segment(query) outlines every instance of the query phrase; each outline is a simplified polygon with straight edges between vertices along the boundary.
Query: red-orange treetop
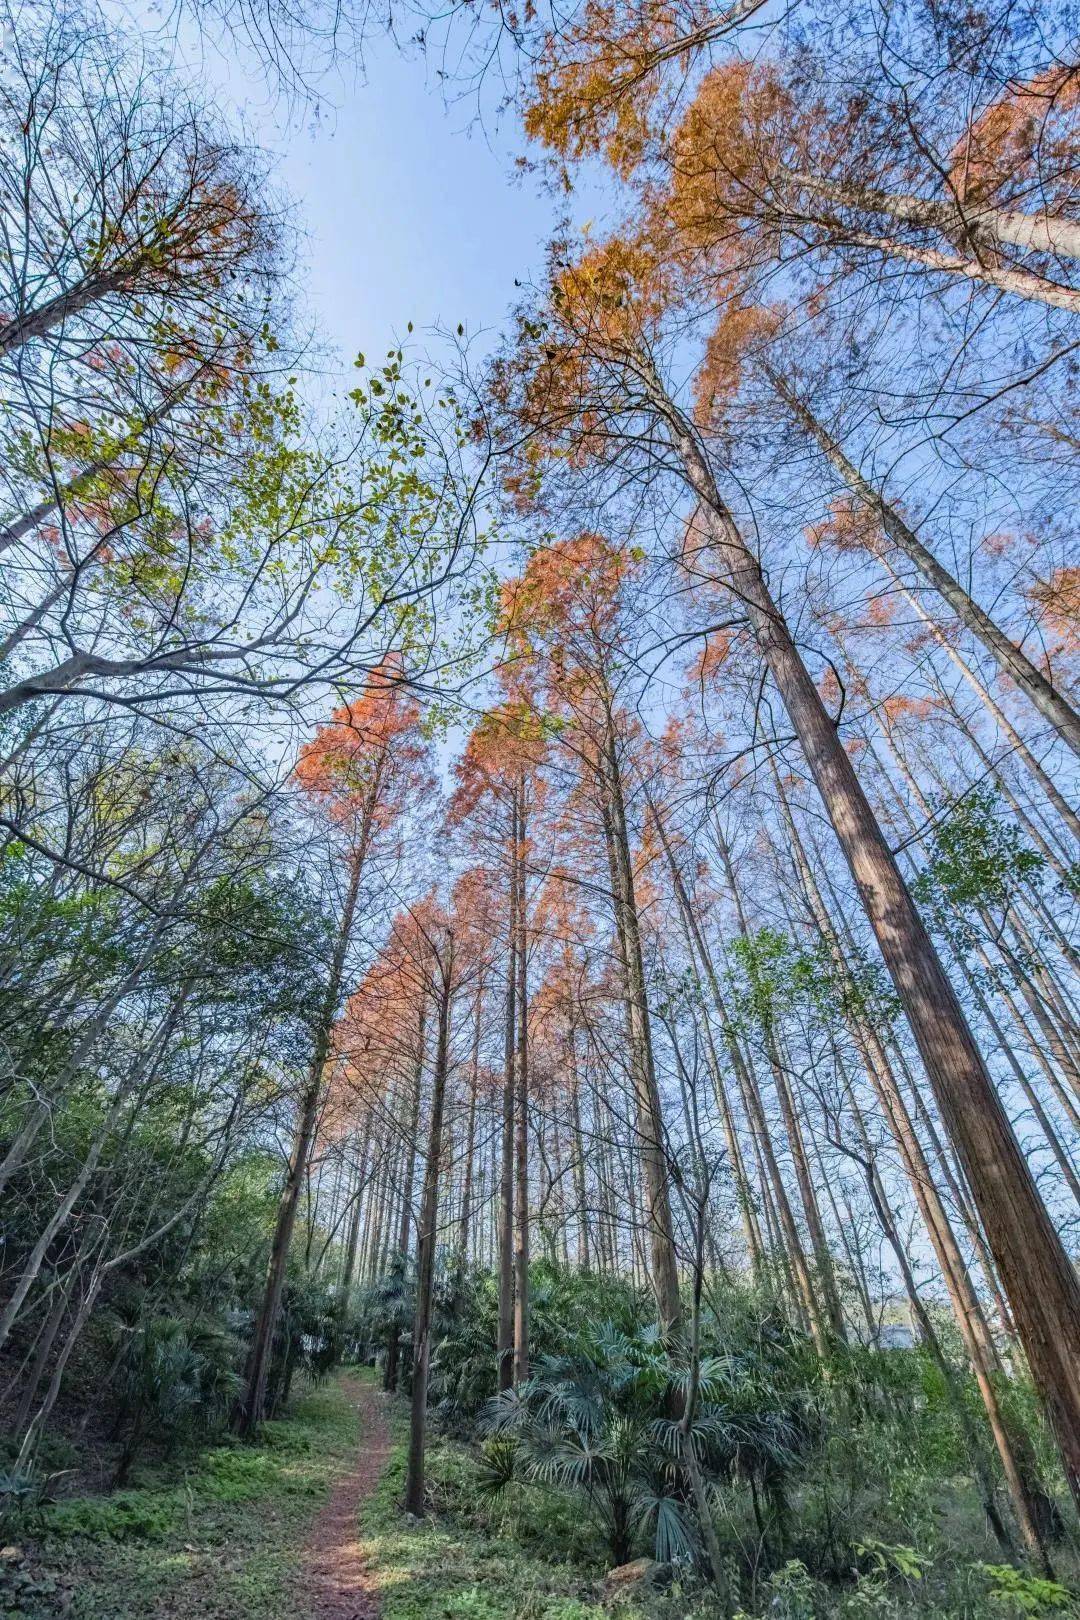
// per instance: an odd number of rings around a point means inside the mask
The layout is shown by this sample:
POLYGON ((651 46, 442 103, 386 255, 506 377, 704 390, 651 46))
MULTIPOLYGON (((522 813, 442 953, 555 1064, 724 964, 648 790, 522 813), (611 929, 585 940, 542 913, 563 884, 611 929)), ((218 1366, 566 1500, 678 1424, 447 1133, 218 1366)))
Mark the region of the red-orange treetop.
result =
POLYGON ((421 730, 421 709, 393 661, 371 672, 366 688, 358 698, 335 710, 331 718, 301 750, 294 775, 305 791, 337 821, 349 824, 366 811, 377 826, 387 825, 402 808, 408 797, 430 781, 429 748, 421 730))

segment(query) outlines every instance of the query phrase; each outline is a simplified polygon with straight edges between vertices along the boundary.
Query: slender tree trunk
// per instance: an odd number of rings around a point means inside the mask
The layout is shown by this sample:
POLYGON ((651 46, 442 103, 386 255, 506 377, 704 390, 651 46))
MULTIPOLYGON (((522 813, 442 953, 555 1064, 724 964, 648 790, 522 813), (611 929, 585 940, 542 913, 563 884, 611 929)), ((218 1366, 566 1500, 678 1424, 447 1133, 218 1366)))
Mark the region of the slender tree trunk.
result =
MULTIPOLYGON (((983 1443, 970 1418, 964 1398, 918 1290, 905 1248, 899 1238, 873 1158, 866 1143, 867 1158, 859 1160, 863 1168, 868 1192, 881 1229, 892 1252, 923 1342, 940 1370, 948 1398, 964 1438, 980 1497, 995 1537, 1006 1553, 1014 1553, 1013 1542, 997 1509, 993 1480, 988 1464, 983 1443)), ((1046 1568, 1046 1557, 1027 1513, 1025 1493, 1017 1476, 1010 1446, 1005 1445, 1005 1455, 1009 1458, 1006 1475, 1015 1503, 1019 1503, 1026 1522, 1026 1536, 1041 1565, 1046 1568)), ((993 1412, 997 1416, 996 1399, 993 1412)))
POLYGON ((96 478, 114 466, 122 456, 139 447, 142 440, 166 419, 185 396, 191 392, 195 378, 186 380, 166 395, 156 409, 148 413, 146 419, 117 443, 110 455, 96 459, 63 483, 55 483, 47 496, 0 528, 0 554, 42 525, 57 509, 79 500, 96 478))
POLYGON ((966 203, 956 197, 925 198, 916 194, 892 192, 878 187, 846 184, 799 172, 789 172, 784 176, 811 194, 820 196, 841 206, 882 214, 920 229, 935 229, 948 238, 966 238, 976 243, 1004 245, 1038 253, 1080 258, 1080 224, 1068 216, 1047 211, 1033 212, 1007 208, 983 200, 966 203))
MULTIPOLYGON (((745 1239, 753 1270, 757 1275, 763 1262, 763 1250, 743 1157, 737 1134, 734 1115, 715 1045, 710 1021, 705 1014, 703 1020, 707 1059, 717 1107, 720 1113, 732 1169, 745 1239)), ((700 976, 691 901, 660 810, 650 796, 648 801, 666 859, 686 944, 688 958, 696 989, 704 1006, 704 994, 700 976)))
MULTIPOLYGON (((1015 1433, 1003 1414, 994 1381, 997 1358, 977 1298, 936 1185, 883 1044, 869 1022, 852 1012, 847 1021, 861 1060, 894 1137, 946 1285, 955 1319, 972 1364, 1024 1540, 1040 1562, 1047 1562, 1041 1526, 1046 1516, 1041 1510, 1042 1497, 1025 1437, 1015 1433)), ((857 992, 847 964, 855 949, 849 935, 846 955, 813 871, 779 776, 776 785, 793 854, 810 913, 847 989, 849 1006, 858 1006, 857 992)), ((880 1221, 886 1203, 870 1189, 880 1221)), ((892 1247, 897 1241, 891 1220, 885 1234, 892 1247)), ((860 1117, 865 1149, 869 1153, 869 1143, 860 1117)))
POLYGON ((354 1197, 340 1279, 340 1295, 343 1312, 347 1310, 349 1296, 355 1280, 365 1187, 368 1176, 368 1163, 371 1132, 371 1119, 370 1114, 365 1121, 360 1151, 355 1169, 354 1197))
POLYGON ((963 733, 987 773, 998 787, 1023 828, 1058 879, 1066 885, 1071 881, 1068 865, 1061 858, 1060 849, 1054 849, 1018 798, 1002 769, 986 751, 973 728, 963 728, 963 733))
POLYGON ((791 413, 820 448, 864 508, 879 522, 886 536, 918 569, 925 579, 941 596, 968 631, 977 638, 1003 672, 1007 674, 1043 717, 1052 725, 1065 744, 1080 757, 1080 716, 1064 696, 980 607, 918 537, 896 507, 868 482, 783 376, 768 365, 761 367, 791 413))
POLYGON ((481 983, 477 991, 469 1096, 461 1203, 457 1249, 462 1270, 467 1266, 472 1205, 480 1052, 482 1025, 483 988, 481 983))
POLYGON ((1075 314, 1080 313, 1080 291, 1015 266, 992 265, 957 253, 949 253, 927 246, 918 246, 860 230, 844 230, 841 238, 844 243, 921 266, 934 272, 964 279, 1075 314))
POLYGON ((810 1331, 820 1355, 827 1352, 827 1336, 803 1247, 766 1118, 756 1077, 745 1056, 722 994, 716 968, 696 915, 691 907, 687 914, 701 964, 736 1078, 759 1160, 763 1193, 771 1190, 770 1208, 781 1238, 778 1251, 793 1282, 791 1294, 798 1305, 802 1322, 810 1331))
POLYGON ((234 1419, 242 1433, 250 1434, 264 1418, 273 1342, 278 1322, 292 1236, 315 1135, 333 1029, 340 998, 374 812, 374 789, 365 807, 359 836, 349 864, 349 879, 324 996, 315 1028, 312 1058, 300 1104, 287 1177, 280 1202, 261 1307, 256 1320, 246 1372, 244 1393, 234 1419))
MULTIPOLYGON (((420 1118, 421 1095, 426 1054, 427 993, 422 990, 420 999, 417 1056, 409 1105, 409 1115, 403 1147, 404 1161, 404 1175, 401 1191, 400 1225, 397 1237, 397 1252, 400 1258, 403 1280, 407 1272, 412 1218, 413 1189, 420 1118)), ((396 1321, 391 1326, 384 1369, 383 1388, 388 1394, 397 1390, 400 1358, 400 1328, 396 1321)))
POLYGON ((766 1032, 766 1045, 785 1130, 790 1147, 817 1275, 817 1280, 824 1305, 824 1312, 831 1332, 840 1343, 846 1342, 846 1329, 835 1278, 832 1256, 828 1246, 799 1117, 787 1070, 771 1030, 766 1032))
POLYGON ((517 882, 518 824, 517 792, 515 788, 511 806, 507 983, 506 988, 505 1043, 498 1244, 499 1252, 497 1367, 499 1390, 504 1391, 513 1386, 514 1312, 514 1170, 517 1020, 516 1016, 518 927, 517 922, 518 887, 517 882))
POLYGON ((586 1162, 580 1103, 580 1082, 576 1044, 576 1028, 571 1017, 568 1034, 568 1049, 571 1075, 570 1090, 570 1109, 577 1227, 577 1261, 579 1269, 586 1273, 591 1270, 586 1162))
POLYGON ((0 355, 8 354, 30 341, 47 334, 124 285, 138 267, 134 263, 127 266, 120 265, 108 271, 90 274, 73 286, 65 289, 43 304, 10 317, 0 328, 0 355))
POLYGON ((439 1171, 442 1148, 443 1119, 449 1060, 449 1027, 454 978, 454 947, 452 934, 447 937, 438 966, 437 1033, 432 1086, 431 1117, 418 1231, 417 1296, 413 1338, 413 1367, 410 1430, 405 1498, 405 1509, 418 1517, 423 1516, 425 1489, 426 1417, 438 1210, 439 1171))
POLYGON ((516 1096, 515 1142, 514 1146, 516 1225, 514 1252, 514 1383, 519 1386, 529 1377, 529 1077, 528 1054, 528 932, 525 863, 527 833, 524 782, 519 773, 517 788, 518 814, 518 847, 514 862, 518 889, 516 911, 517 933, 517 991, 516 998, 517 1030, 515 1060, 516 1096))
POLYGON ((639 1147, 645 1178, 647 1224, 651 1253, 651 1279, 662 1329, 676 1339, 682 1331, 678 1268, 668 1184, 669 1170, 659 1093, 656 1079, 640 931, 616 733, 607 693, 598 764, 602 819, 609 858, 619 957, 624 987, 629 1062, 636 1105, 639 1147))
POLYGON ((938 625, 928 616, 916 597, 907 590, 886 560, 886 565, 899 591, 930 635, 969 684, 1033 776, 1075 840, 1080 844, 1080 818, 1059 789, 1044 766, 1036 758, 975 671, 944 634, 938 625))
POLYGON ((66 1278, 57 1288, 54 1301, 34 1349, 33 1361, 23 1381, 18 1404, 11 1425, 11 1434, 20 1436, 23 1432, 51 1355, 53 1347, 74 1293, 80 1270, 80 1259, 75 1259, 66 1278))

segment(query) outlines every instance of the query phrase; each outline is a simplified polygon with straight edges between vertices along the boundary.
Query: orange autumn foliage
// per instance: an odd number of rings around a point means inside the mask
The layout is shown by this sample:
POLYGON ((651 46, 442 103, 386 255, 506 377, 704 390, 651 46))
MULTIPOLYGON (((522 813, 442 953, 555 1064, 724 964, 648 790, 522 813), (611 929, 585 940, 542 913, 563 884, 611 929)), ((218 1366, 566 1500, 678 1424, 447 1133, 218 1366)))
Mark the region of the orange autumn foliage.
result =
POLYGON ((731 649, 731 635, 725 631, 718 631, 706 637, 700 652, 692 662, 687 673, 688 682, 693 685, 704 685, 718 678, 720 672, 728 661, 731 649))
POLYGON ((1054 570, 1047 580, 1036 583, 1028 591, 1029 600, 1038 607, 1045 622, 1062 640, 1064 648, 1069 651, 1080 651, 1080 566, 1068 565, 1054 570))
POLYGON ((704 358, 694 382, 694 399, 695 417, 702 427, 719 427, 726 406, 737 393, 743 378, 748 352, 774 335, 782 317, 780 311, 760 305, 734 302, 726 305, 707 343, 704 358))
POLYGON ((810 547, 826 547, 843 552, 865 549, 875 554, 881 543, 880 526, 874 515, 852 497, 839 497, 830 503, 829 517, 821 522, 808 526, 804 533, 810 547))
POLYGON ((642 555, 612 544, 603 537, 587 531, 534 551, 522 575, 502 586, 500 622, 509 639, 526 647, 535 636, 557 635, 561 631, 583 633, 608 644, 615 633, 620 607, 620 594, 623 584, 639 570, 643 560, 642 555))
POLYGON ((609 396, 612 377, 628 357, 641 356, 664 310, 670 277, 654 247, 644 236, 636 240, 614 239, 602 245, 589 247, 572 263, 556 248, 551 257, 546 298, 542 308, 519 315, 516 345, 493 365, 490 382, 493 401, 514 418, 513 443, 518 446, 525 428, 526 442, 513 459, 514 470, 504 479, 505 489, 523 505, 534 497, 540 464, 553 455, 575 467, 604 452, 607 427, 592 404, 600 377, 609 396))
POLYGON ((867 604, 865 619, 867 624, 874 627, 883 627, 891 625, 895 619, 896 607, 894 602, 890 597, 879 595, 870 598, 867 604))
POLYGON ((1055 177, 1068 184, 1066 177, 1076 169, 1076 131, 1068 117, 1080 104, 1080 68, 1061 64, 1038 74, 1025 83, 1011 83, 1003 94, 976 118, 952 152, 948 179, 961 203, 969 205, 988 201, 1027 182, 1037 181, 1039 203, 1044 209, 1051 200, 1048 193, 1055 177))
POLYGON ((796 104, 776 69, 734 59, 707 74, 672 141, 671 186, 666 200, 670 218, 687 249, 714 253, 723 246, 735 224, 757 218, 763 197, 779 167, 798 167, 801 151, 813 137, 820 141, 828 127, 816 108, 796 104))
POLYGON ((526 134, 571 161, 599 151, 621 175, 627 176, 639 160, 649 134, 649 107, 660 85, 657 53, 672 43, 681 24, 674 7, 651 0, 587 0, 576 22, 547 36, 524 117, 526 134))
POLYGON ((451 825, 461 824, 487 798, 508 802, 523 778, 532 777, 543 763, 547 747, 542 721, 529 701, 519 699, 498 705, 482 715, 467 739, 463 752, 454 765, 455 788, 448 807, 448 820, 451 825))
POLYGON ((362 696, 335 710, 329 723, 319 728, 314 737, 303 746, 293 774, 306 793, 326 807, 332 818, 341 821, 353 819, 364 802, 374 793, 373 811, 377 825, 386 822, 400 807, 404 794, 426 779, 427 745, 420 730, 421 708, 409 691, 397 663, 390 661, 372 671, 362 696))
POLYGON ((764 0, 732 0, 717 7, 698 0, 589 0, 546 34, 523 117, 527 134, 568 162, 600 154, 624 178, 629 178, 673 113, 700 53, 734 32, 760 10, 764 0))

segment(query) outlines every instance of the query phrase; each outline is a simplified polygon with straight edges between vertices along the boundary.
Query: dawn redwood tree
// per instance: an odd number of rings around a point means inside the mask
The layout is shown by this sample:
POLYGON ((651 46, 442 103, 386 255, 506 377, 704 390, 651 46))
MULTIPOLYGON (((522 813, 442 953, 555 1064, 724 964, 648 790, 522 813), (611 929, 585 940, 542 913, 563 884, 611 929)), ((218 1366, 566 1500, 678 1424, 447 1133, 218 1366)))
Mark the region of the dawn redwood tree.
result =
POLYGON ((413 1344, 410 1431, 404 1501, 408 1511, 422 1517, 425 1502, 426 1419, 432 1331, 436 1247, 438 1242, 441 1168, 445 1154, 445 1119, 448 1088, 458 1066, 468 1058, 453 1045, 455 1008, 465 994, 479 995, 479 984, 487 959, 486 906, 473 912, 476 890, 467 873, 451 894, 449 907, 442 905, 431 894, 409 911, 406 948, 410 969, 431 1009, 435 1028, 423 1178, 417 1222, 417 1284, 413 1344))
POLYGON ((341 862, 344 877, 332 952, 319 1005, 313 1012, 311 1062, 299 1096, 287 1176, 280 1200, 262 1303, 255 1323, 237 1421, 243 1432, 250 1432, 263 1420, 271 1355, 294 1228, 325 1089, 334 1026, 339 1012, 364 882, 376 841, 386 834, 408 803, 427 784, 426 746, 420 733, 420 707, 409 693, 399 665, 391 662, 374 673, 364 694, 342 707, 301 751, 295 772, 298 784, 325 823, 332 858, 341 862))
POLYGON ((822 799, 915 1039, 941 1114, 970 1186, 1033 1374, 1058 1439, 1071 1488, 1080 1500, 1080 1364, 1073 1348, 1080 1342, 1080 1285, 1035 1185, 991 1076, 885 837, 754 552, 721 493, 703 435, 663 382, 658 354, 672 291, 645 244, 616 240, 571 259, 558 249, 545 297, 519 317, 518 344, 495 363, 490 392, 514 494, 523 501, 540 492, 553 461, 631 473, 639 480, 676 475, 694 508, 682 562, 691 579, 726 590, 773 680, 822 799))
POLYGON ((1046 1560, 1045 1536, 1052 1517, 1049 1503, 1036 1478, 1029 1441, 1003 1407, 995 1382, 997 1355, 988 1334, 982 1330, 979 1302, 954 1236, 950 1219, 908 1110, 891 1060, 872 1019, 866 1014, 849 964, 850 936, 843 942, 825 901, 800 834, 783 781, 774 769, 773 776, 781 817, 807 909, 825 945, 845 993, 846 1016, 863 1068, 881 1103, 945 1281, 955 1321, 972 1365, 1025 1545, 1041 1562, 1046 1560))
MULTIPOLYGON (((1063 274, 1048 274, 1040 265, 1041 254, 1072 262, 1080 253, 1080 227, 1072 216, 1068 195, 1040 165, 1042 139, 1049 151, 1075 152, 1076 79, 1068 69, 1051 69, 1014 93, 1017 100, 1027 98, 1031 115, 1027 140, 1008 153, 1009 174, 989 181, 990 157, 984 186, 961 195, 962 156, 943 185, 940 169, 927 159, 926 131, 889 121, 890 104, 868 72, 865 95, 819 93, 804 64, 788 73, 782 63, 731 61, 709 72, 671 143, 671 219, 684 240, 719 269, 736 255, 782 259, 794 251, 897 261, 1075 314, 1080 310, 1080 290, 1063 274), (1060 213, 1039 189, 1047 181, 1060 213), (1033 210, 1021 205, 1028 196, 1036 200, 1033 210)), ((980 140, 991 147, 992 108, 967 108, 949 134, 956 154, 980 140)))
POLYGON ((1080 86, 1064 17, 1033 29, 1003 0, 940 26, 932 15, 869 9, 853 17, 841 8, 806 4, 774 14, 753 3, 709 8, 593 0, 568 20, 561 15, 529 57, 521 96, 526 132, 553 154, 568 185, 576 163, 600 155, 623 177, 649 187, 658 179, 671 183, 663 208, 710 275, 722 276, 736 259, 764 270, 825 258, 829 274, 859 266, 911 266, 950 282, 1000 291, 1075 314, 1080 295, 1071 272, 1080 251, 1073 185, 1080 86))
POLYGON ((503 616, 511 646, 535 668, 541 691, 562 722, 558 741, 572 753, 585 793, 596 802, 609 873, 619 967, 622 976, 630 1076, 637 1114, 638 1147, 645 1175, 652 1281, 662 1326, 677 1337, 681 1326, 678 1267, 669 1189, 670 1171, 656 1073, 627 808, 626 761, 630 728, 618 694, 627 588, 642 559, 595 534, 586 533, 535 550, 521 576, 503 587, 503 616))
POLYGON ((528 1377, 529 1136, 528 997, 530 818, 544 796, 542 769, 546 747, 543 727, 520 692, 514 671, 506 671, 507 699, 479 719, 455 768, 456 786, 449 808, 450 825, 467 824, 474 843, 483 848, 496 873, 505 873, 507 962, 499 1215, 499 1294, 497 1358, 500 1389, 528 1377))

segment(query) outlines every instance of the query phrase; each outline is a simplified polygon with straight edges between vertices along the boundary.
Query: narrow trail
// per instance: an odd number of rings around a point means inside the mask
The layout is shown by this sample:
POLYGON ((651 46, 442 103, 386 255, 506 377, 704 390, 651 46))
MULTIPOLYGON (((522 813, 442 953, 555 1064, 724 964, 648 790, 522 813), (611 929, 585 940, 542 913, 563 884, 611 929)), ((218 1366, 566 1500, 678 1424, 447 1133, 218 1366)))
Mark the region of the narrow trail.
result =
POLYGON ((347 1376, 341 1383, 360 1413, 360 1447, 355 1466, 336 1482, 311 1531, 305 1564, 304 1590, 313 1620, 377 1620, 379 1605, 376 1586, 369 1572, 367 1557, 359 1537, 358 1520, 360 1505, 374 1492, 391 1447, 384 1394, 370 1384, 347 1376))

